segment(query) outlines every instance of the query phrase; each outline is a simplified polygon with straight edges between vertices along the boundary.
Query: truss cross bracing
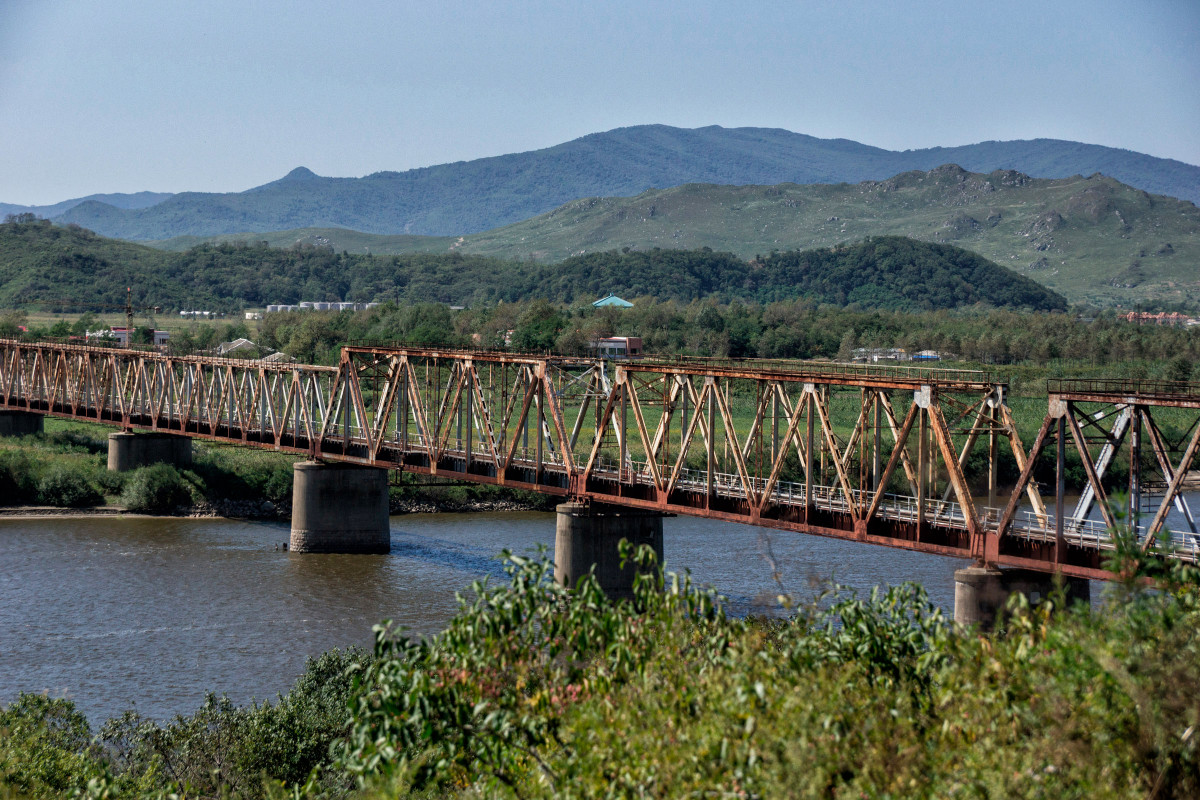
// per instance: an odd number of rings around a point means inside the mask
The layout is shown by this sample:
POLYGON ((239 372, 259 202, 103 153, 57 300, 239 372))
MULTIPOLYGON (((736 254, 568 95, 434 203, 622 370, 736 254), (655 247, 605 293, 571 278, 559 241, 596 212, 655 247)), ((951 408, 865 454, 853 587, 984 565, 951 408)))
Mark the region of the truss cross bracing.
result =
POLYGON ((1003 384, 980 372, 773 361, 661 360, 625 361, 397 345, 344 347, 337 367, 160 354, 156 352, 0 340, 0 407, 279 450, 317 458, 519 488, 558 496, 733 521, 1088 578, 1105 578, 1103 555, 1114 547, 1109 497, 1118 472, 1141 547, 1166 546, 1172 558, 1197 560, 1196 522, 1185 493, 1200 440, 1200 387, 1174 384, 1135 385, 1080 381, 1051 382, 1047 415, 1028 451, 1018 434, 1003 384), (1088 481, 1082 497, 1067 498, 1064 475, 1077 460, 1088 481), (1020 472, 1015 486, 1000 486, 1000 469, 1007 462, 1020 472), (1168 536, 1165 522, 1172 511, 1185 522, 1168 536))

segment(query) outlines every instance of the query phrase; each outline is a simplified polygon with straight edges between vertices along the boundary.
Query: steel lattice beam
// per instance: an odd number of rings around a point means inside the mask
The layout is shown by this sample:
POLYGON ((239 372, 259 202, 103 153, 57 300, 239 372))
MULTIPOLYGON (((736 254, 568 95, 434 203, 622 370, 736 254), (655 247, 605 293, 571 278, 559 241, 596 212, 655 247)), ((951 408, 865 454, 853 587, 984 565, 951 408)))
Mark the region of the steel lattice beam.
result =
MULTIPOLYGON (((1200 423, 1185 444, 1168 445, 1151 408, 1200 408, 1200 391, 1172 385, 1170 396, 1132 393, 1123 385, 1056 386, 1043 427, 1026 454, 1005 401, 1006 386, 978 372, 783 362, 693 360, 621 361, 414 346, 348 346, 335 367, 168 355, 157 352, 0 340, 0 407, 267 448, 325 459, 526 489, 566 497, 718 519, 1100 579, 1108 526, 1084 519, 1095 500, 1105 503, 1105 472, 1126 440, 1126 429, 1146 430, 1166 491, 1142 537, 1148 547, 1159 536, 1168 507, 1182 508, 1192 520, 1181 491, 1200 442, 1200 423), (1050 442, 1082 452, 1090 491, 1068 518, 1056 489, 1056 513, 1051 516, 1031 476, 1050 442), (1010 495, 997 497, 996 445, 1007 439, 1022 475, 1010 495), (975 501, 964 471, 979 442, 986 442, 988 505, 975 501), (1105 403, 1120 410, 1106 417, 1078 410, 1105 403), (1095 454, 1086 434, 1104 443, 1095 454)), ((1195 538, 1174 556, 1196 560, 1195 538)))

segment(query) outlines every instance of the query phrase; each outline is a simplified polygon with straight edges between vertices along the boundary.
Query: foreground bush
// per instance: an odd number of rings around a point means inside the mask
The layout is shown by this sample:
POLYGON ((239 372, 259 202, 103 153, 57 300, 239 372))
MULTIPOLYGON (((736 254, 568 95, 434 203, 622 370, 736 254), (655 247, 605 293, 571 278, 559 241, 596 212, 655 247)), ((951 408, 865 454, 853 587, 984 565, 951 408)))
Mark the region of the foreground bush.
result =
POLYGON ((33 504, 38 502, 38 492, 35 461, 27 452, 15 449, 0 449, 0 505, 12 505, 33 504))
POLYGON ((329 770, 331 744, 345 737, 351 723, 347 712, 352 683, 347 667, 370 662, 369 655, 357 650, 334 650, 308 662, 306 669, 288 694, 275 701, 244 707, 235 706, 227 698, 210 695, 192 716, 178 716, 165 726, 131 711, 105 724, 97 737, 70 701, 26 694, 0 712, 0 798, 19 797, 58 798, 78 792, 95 797, 163 797, 174 794, 190 797, 260 797, 285 784, 323 795, 345 795, 352 788, 346 775, 329 770))
POLYGON ((92 470, 72 464, 53 464, 42 476, 38 483, 38 498, 42 503, 59 507, 82 507, 102 504, 104 499, 103 495, 92 481, 92 470))
POLYGON ((355 726, 343 762, 370 794, 477 797, 725 796, 736 797, 1200 797, 1196 734, 1200 721, 1200 619, 1194 573, 1173 592, 1132 596, 1094 616, 1084 607, 1052 616, 1054 600, 1032 611, 1018 605, 1008 631, 989 638, 959 632, 915 585, 895 588, 866 597, 836 596, 829 610, 804 609, 787 622, 727 619, 714 596, 677 579, 643 581, 634 603, 611 604, 592 583, 573 595, 556 586, 545 562, 511 559, 512 585, 495 590, 480 584, 446 631, 433 641, 412 641, 381 628, 375 664, 355 708, 355 726))
POLYGON ((381 625, 374 656, 328 653, 277 703, 241 708, 211 696, 197 713, 162 726, 130 714, 106 725, 97 744, 66 702, 24 697, 0 714, 0 796, 52 797, 79 791, 111 797, 284 797, 738 797, 1189 798, 1200 796, 1200 578, 1192 567, 1161 569, 1136 548, 1117 553, 1126 580, 1101 612, 1061 608, 1061 596, 1032 609, 1014 601, 1007 630, 987 637, 955 628, 914 584, 857 596, 838 592, 784 620, 728 619, 717 595, 653 568, 646 555, 634 601, 611 602, 591 580, 570 594, 554 583, 548 561, 510 557, 508 586, 475 585, 446 630, 434 639, 414 640, 381 625), (1147 592, 1133 577, 1157 573, 1160 591, 1147 592))
POLYGON ((125 481, 121 496, 121 501, 128 511, 151 514, 165 514, 174 511, 178 506, 191 504, 192 500, 191 490, 186 480, 173 466, 160 463, 138 469, 132 472, 125 481))
POLYGON ((104 773, 97 746, 93 744, 87 720, 68 700, 24 694, 6 708, 0 709, 0 797, 57 797, 70 795, 74 789, 85 786, 89 780, 100 778, 104 773))

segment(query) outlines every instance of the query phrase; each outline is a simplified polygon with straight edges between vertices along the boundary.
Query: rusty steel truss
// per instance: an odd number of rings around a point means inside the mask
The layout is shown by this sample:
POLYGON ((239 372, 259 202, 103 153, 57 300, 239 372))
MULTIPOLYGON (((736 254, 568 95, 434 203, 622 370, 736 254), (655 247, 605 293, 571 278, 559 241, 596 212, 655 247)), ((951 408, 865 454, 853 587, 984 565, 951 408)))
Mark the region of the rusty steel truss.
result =
POLYGON ((397 345, 345 346, 336 367, 162 354, 132 350, 0 340, 0 407, 280 450, 318 458, 530 490, 553 495, 738 522, 1092 578, 1104 578, 1103 555, 1112 545, 1105 481, 1123 452, 1130 458, 1130 511, 1145 547, 1166 542, 1174 557, 1197 560, 1195 535, 1161 536, 1167 514, 1174 507, 1196 531, 1182 492, 1200 437, 1200 387, 1052 383, 1048 414, 1028 454, 1019 437, 1003 384, 980 372, 770 361, 659 360, 625 361, 397 345), (1067 444, 1085 453, 1088 489, 1067 514, 1064 476, 1067 444), (1051 442, 1057 443, 1056 480, 1047 506, 1034 475, 1051 442), (1021 473, 1015 488, 999 490, 1000 453, 1009 452, 1021 473), (1145 478, 1143 439, 1149 441, 1158 483, 1145 478), (1146 525, 1142 505, 1150 497, 1161 498, 1146 525))

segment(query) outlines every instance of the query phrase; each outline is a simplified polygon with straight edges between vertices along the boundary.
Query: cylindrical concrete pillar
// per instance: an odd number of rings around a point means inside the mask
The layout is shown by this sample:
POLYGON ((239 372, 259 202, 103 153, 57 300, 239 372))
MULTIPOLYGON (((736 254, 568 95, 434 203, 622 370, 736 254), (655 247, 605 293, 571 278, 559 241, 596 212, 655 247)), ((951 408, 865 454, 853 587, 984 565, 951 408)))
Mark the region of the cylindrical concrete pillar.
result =
POLYGON ((997 615, 1007 601, 1008 593, 1004 585, 1003 574, 999 569, 974 566, 968 568, 956 570, 954 574, 955 586, 954 618, 956 623, 967 626, 974 625, 989 631, 994 626, 997 615))
POLYGON ((294 464, 293 501, 290 546, 291 551, 306 553, 366 553, 381 554, 390 552, 390 526, 387 470, 350 464, 310 462, 294 464))
POLYGON ((631 597, 637 566, 631 562, 622 567, 618 544, 625 538, 635 546, 647 543, 654 551, 661 565, 663 554, 663 515, 657 512, 592 503, 569 502, 556 507, 555 578, 561 585, 572 587, 595 566, 595 573, 600 585, 611 598, 631 597))
POLYGON ((0 436, 21 436, 39 433, 44 430, 44 415, 18 410, 0 410, 0 436))
MULTIPOLYGON (((1008 569, 1002 570, 978 566, 955 571, 955 622, 965 625, 977 625, 986 631, 992 628, 1010 596, 1018 592, 1026 595, 1032 605, 1037 606, 1055 591, 1055 575, 1021 569, 1008 569)), ((1067 604, 1090 601, 1090 583, 1084 578, 1063 578, 1067 604)))
POLYGON ((183 468, 189 467, 192 462, 192 446, 190 438, 172 434, 152 432, 141 433, 117 432, 108 435, 108 470, 122 472, 160 462, 183 468))

